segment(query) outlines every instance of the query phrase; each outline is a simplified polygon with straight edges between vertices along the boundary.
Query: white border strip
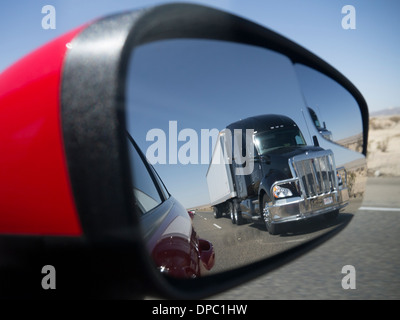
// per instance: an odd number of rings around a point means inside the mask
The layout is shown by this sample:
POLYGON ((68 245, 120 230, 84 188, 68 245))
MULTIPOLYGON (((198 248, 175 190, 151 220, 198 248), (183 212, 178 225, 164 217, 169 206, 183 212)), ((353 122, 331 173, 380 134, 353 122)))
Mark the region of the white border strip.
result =
POLYGON ((393 208, 377 207, 360 207, 359 210, 377 211, 387 211, 400 212, 400 208, 393 208))

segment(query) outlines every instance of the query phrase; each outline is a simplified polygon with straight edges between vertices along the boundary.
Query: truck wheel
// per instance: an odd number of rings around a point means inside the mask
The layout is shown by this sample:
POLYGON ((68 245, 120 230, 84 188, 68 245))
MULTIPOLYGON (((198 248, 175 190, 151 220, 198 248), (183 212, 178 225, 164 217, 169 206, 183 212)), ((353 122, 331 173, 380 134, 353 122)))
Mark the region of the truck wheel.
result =
POLYGON ((213 209, 214 214, 214 218, 217 219, 221 218, 222 214, 222 213, 218 207, 216 206, 214 206, 213 209))
POLYGON ((266 194, 264 194, 262 204, 262 217, 265 223, 266 227, 268 231, 271 235, 276 235, 279 233, 278 230, 277 225, 271 223, 270 213, 269 212, 267 204, 268 202, 268 198, 266 194))
POLYGON ((240 204, 236 202, 233 203, 233 208, 234 218, 236 222, 237 225, 242 225, 244 221, 243 220, 242 214, 240 208, 240 204))
POLYGON ((234 204, 232 202, 228 202, 227 206, 228 208, 228 212, 230 216, 232 224, 235 224, 236 222, 236 221, 234 213, 234 204))

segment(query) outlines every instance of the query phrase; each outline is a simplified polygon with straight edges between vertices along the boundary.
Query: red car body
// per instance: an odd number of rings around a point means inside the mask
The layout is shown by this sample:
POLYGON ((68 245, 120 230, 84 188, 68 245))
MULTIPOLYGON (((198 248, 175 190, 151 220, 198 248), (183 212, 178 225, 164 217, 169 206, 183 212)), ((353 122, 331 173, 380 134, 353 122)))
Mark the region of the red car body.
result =
POLYGON ((79 236, 82 232, 72 195, 64 153, 60 116, 60 96, 61 74, 64 58, 68 49, 67 45, 83 28, 78 28, 35 51, 4 71, 0 76, 0 143, 1 147, 0 168, 0 180, 1 186, 0 199, 0 234, 66 235, 79 236))

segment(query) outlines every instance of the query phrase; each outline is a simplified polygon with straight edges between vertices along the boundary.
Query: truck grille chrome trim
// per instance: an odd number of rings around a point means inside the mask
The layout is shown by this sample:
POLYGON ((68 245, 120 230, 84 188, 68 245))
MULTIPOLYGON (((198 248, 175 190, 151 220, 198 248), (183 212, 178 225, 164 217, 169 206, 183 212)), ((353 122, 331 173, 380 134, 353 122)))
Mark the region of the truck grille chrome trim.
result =
POLYGON ((296 156, 289 160, 289 164, 292 171, 292 175, 298 178, 301 185, 302 195, 305 199, 313 198, 322 195, 334 192, 337 190, 336 171, 336 167, 334 161, 333 152, 329 149, 324 151, 314 152, 307 155, 302 155, 296 156))

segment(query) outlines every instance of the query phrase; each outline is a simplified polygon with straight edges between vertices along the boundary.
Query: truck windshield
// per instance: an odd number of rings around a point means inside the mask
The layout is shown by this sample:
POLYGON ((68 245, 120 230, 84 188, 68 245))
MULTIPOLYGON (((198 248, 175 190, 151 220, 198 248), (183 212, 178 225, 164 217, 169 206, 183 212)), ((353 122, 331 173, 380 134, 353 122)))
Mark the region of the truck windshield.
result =
POLYGON ((297 126, 291 127, 285 127, 275 128, 267 131, 261 132, 255 135, 255 144, 258 151, 260 155, 267 153, 271 151, 279 148, 290 147, 296 147, 305 146, 306 144, 305 140, 301 132, 297 126))

